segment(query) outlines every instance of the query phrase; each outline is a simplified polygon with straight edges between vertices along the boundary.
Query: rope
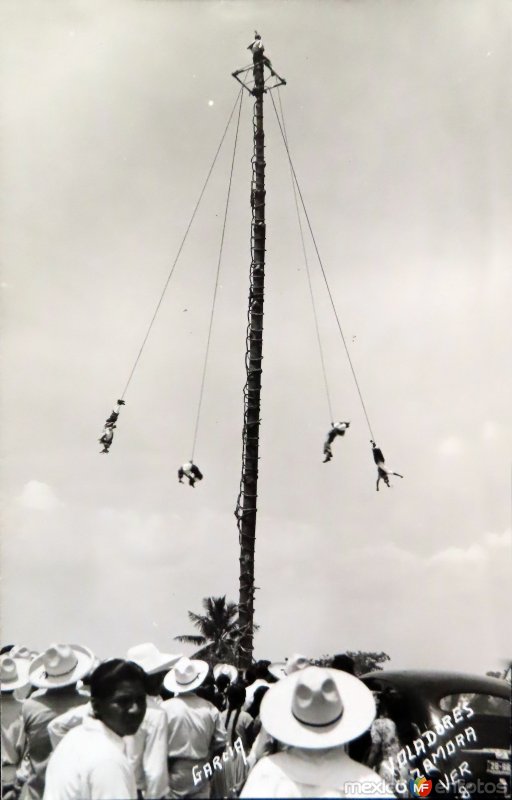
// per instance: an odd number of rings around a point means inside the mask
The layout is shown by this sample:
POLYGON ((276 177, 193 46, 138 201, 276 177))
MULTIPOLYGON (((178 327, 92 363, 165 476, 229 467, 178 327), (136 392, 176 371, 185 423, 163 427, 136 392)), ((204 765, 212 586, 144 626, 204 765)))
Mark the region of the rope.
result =
POLYGON ((273 97, 272 91, 270 95, 289 161, 292 172, 297 188, 317 256, 330 300, 347 357, 368 427, 372 440, 375 440, 369 418, 356 374, 341 325, 340 321, 326 275, 312 228, 296 173, 294 168, 284 132, 279 117, 273 97))
MULTIPOLYGON (((312 284, 304 237, 303 228, 301 220, 296 188, 292 169, 290 171, 295 204, 303 254, 313 312, 317 340, 318 344, 321 363, 331 424, 334 425, 334 419, 330 394, 323 350, 320 334, 319 324, 312 284)), ((278 87, 278 98, 285 140, 287 144, 287 135, 282 105, 280 92, 278 87)))
POLYGON ((196 444, 204 390, 205 380, 210 346, 216 300, 218 289, 221 263, 228 211, 232 182, 236 150, 239 131, 240 120, 243 96, 243 90, 239 91, 239 101, 238 116, 235 137, 226 202, 220 247, 216 275, 215 285, 210 316, 208 335, 202 375, 198 406, 193 439, 191 461, 193 464, 196 444))
POLYGON ((171 279, 186 240, 197 212, 208 183, 226 135, 238 102, 243 90, 241 88, 229 117, 220 142, 202 188, 200 194, 175 258, 152 317, 134 363, 123 391, 121 395, 120 399, 124 399, 138 364, 147 341, 171 279))

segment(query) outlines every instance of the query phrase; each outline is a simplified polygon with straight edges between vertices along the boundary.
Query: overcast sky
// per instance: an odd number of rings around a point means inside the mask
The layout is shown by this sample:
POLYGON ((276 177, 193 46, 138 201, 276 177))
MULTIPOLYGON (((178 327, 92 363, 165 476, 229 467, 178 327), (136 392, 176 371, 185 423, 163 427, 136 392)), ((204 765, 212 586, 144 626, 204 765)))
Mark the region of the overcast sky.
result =
POLYGON ((238 599, 238 535, 233 514, 240 476, 245 319, 248 287, 250 213, 251 97, 244 97, 212 342, 195 455, 205 480, 193 490, 177 482, 176 469, 190 456, 234 137, 233 125, 128 393, 111 452, 100 457, 97 441, 105 419, 123 388, 238 93, 231 72, 251 62, 247 47, 258 28, 275 68, 288 82, 280 91, 294 164, 374 432, 390 467, 405 475, 377 493, 368 429, 311 245, 307 242, 335 418, 352 421, 347 437, 335 441, 333 461, 322 464, 322 444, 330 422, 286 156, 268 93, 265 97, 267 182, 267 265, 256 571, 256 656, 278 659, 297 651, 312 657, 352 649, 385 650, 395 667, 446 668, 482 672, 510 657, 511 477, 511 114, 510 97, 512 6, 507 0, 248 0, 185 2, 166 0, 3 0, 0 9, 3 125, 1 198, 3 598, 3 640, 41 649, 54 640, 88 644, 101 656, 122 655, 129 646, 151 640, 165 651, 183 649, 172 637, 192 631, 187 615, 209 594, 238 599))

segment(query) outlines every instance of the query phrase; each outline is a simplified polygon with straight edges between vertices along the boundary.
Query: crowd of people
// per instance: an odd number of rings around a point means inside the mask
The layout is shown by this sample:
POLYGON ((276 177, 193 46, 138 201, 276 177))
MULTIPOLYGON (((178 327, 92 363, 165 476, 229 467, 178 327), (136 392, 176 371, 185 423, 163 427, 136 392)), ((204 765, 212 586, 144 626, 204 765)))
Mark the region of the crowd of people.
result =
POLYGON ((159 798, 358 797, 393 797, 392 785, 400 776, 388 774, 396 738, 391 720, 385 718, 385 700, 378 697, 379 716, 374 695, 354 674, 354 663, 346 656, 336 656, 329 666, 316 666, 306 657, 295 653, 282 663, 259 661, 245 671, 221 662, 212 668, 205 661, 162 652, 151 642, 131 647, 124 657, 99 662, 88 648, 73 644, 54 644, 38 654, 19 646, 5 646, 0 654, 2 723, 2 796, 7 800, 155 800, 159 798))

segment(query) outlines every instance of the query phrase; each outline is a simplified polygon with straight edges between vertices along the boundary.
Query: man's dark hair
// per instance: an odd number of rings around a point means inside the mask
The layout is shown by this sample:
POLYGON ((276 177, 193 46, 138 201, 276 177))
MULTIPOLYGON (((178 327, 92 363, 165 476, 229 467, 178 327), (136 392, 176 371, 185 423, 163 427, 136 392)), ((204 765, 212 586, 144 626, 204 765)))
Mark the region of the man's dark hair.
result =
POLYGON ((114 693, 117 686, 120 682, 136 680, 142 683, 145 690, 147 683, 147 676, 143 669, 137 664, 131 661, 127 661, 122 659, 112 659, 103 662, 95 669, 90 678, 90 690, 92 699, 104 699, 109 697, 114 693))
POLYGON ((271 662, 267 660, 258 660, 253 667, 257 679, 266 679, 268 675, 268 667, 271 662))
POLYGON ((217 693, 213 673, 210 668, 203 682, 195 691, 196 695, 216 705, 217 693))
POLYGON ((147 674, 146 679, 146 689, 148 694, 154 696, 159 694, 162 688, 163 681, 165 677, 169 670, 165 669, 151 674, 147 674))
POLYGON ((231 684, 231 680, 229 676, 225 673, 220 673, 215 681, 218 691, 223 691, 231 684))
POLYGON ((239 718, 246 696, 246 691, 244 685, 237 682, 230 685, 227 692, 228 708, 225 724, 226 728, 229 734, 229 724, 231 716, 234 711, 234 719, 231 734, 231 743, 232 747, 237 736, 237 725, 239 718))
POLYGON ((248 713, 254 718, 259 715, 261 703, 264 696, 269 689, 269 686, 259 686, 254 693, 252 702, 248 709, 248 713))
POLYGON ((249 667, 245 670, 245 674, 244 678, 246 686, 248 686, 252 684, 256 679, 256 673, 253 667, 249 667))
POLYGON ((355 675, 355 663, 353 658, 347 655, 343 654, 336 654, 333 658, 331 665, 331 668, 346 672, 352 675, 355 675))
POLYGON ((246 696, 246 690, 243 684, 237 682, 230 685, 227 692, 227 697, 230 708, 241 708, 245 702, 246 696))

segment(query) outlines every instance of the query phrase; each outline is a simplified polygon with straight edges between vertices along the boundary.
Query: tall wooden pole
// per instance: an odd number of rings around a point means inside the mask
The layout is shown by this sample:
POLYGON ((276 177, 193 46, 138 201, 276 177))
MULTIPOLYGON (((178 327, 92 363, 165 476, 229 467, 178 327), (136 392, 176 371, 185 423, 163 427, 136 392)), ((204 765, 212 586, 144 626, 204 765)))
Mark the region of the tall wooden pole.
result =
POLYGON ((265 249, 265 175, 263 109, 264 83, 264 61, 262 52, 255 55, 253 68, 254 86, 251 93, 255 96, 253 121, 254 147, 252 162, 253 172, 251 190, 252 222, 251 227, 251 259, 246 360, 246 383, 244 390, 243 450, 241 488, 237 511, 240 539, 239 623, 240 634, 239 645, 239 668, 247 668, 252 662, 253 644, 254 592, 254 574, 259 447, 260 403, 262 363, 264 287, 265 249))
POLYGON ((265 249, 266 230, 265 225, 265 171, 263 113, 263 98, 265 91, 286 84, 285 80, 276 73, 265 54, 260 36, 256 33, 254 42, 250 47, 253 53, 253 85, 251 89, 240 77, 250 71, 250 67, 237 70, 232 75, 254 98, 253 125, 253 145, 251 193, 252 222, 251 227, 251 261, 248 318, 246 341, 246 383, 244 389, 244 407, 242 473, 236 511, 240 542, 240 552, 238 667, 246 668, 252 664, 254 624, 254 576, 259 448, 260 402, 262 366, 265 249), (265 67, 270 73, 272 84, 265 87, 265 67))

